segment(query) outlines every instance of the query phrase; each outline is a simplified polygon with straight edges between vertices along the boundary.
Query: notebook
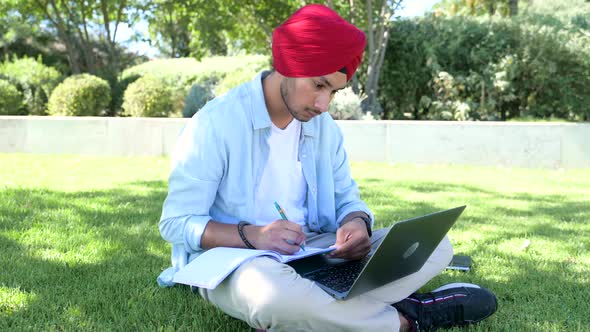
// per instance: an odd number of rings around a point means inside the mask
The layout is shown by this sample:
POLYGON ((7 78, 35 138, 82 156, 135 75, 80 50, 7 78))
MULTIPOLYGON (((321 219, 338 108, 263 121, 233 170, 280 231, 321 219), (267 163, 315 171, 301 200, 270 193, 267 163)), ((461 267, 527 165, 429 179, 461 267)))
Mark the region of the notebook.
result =
POLYGON ((272 258, 280 262, 285 263, 311 256, 317 255, 329 252, 336 248, 318 248, 308 247, 292 255, 281 255, 280 253, 270 250, 263 250, 222 247, 218 247, 207 250, 174 274, 173 282, 202 288, 213 289, 221 283, 226 277, 243 263, 256 257, 265 256, 272 258))
POLYGON ((456 208, 438 212, 396 223, 389 230, 378 245, 373 245, 372 251, 363 260, 351 261, 334 260, 321 256, 313 257, 298 261, 289 264, 302 276, 314 281, 321 288, 329 294, 338 299, 344 299, 358 295, 409 275, 419 270, 430 256, 466 207, 462 206, 456 208))

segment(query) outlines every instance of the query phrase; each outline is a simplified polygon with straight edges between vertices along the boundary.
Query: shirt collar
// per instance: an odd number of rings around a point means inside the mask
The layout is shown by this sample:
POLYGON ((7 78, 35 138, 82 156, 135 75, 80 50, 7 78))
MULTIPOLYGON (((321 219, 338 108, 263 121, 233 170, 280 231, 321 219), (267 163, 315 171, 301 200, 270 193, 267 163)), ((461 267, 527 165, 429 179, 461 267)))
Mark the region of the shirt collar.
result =
MULTIPOLYGON (((252 121, 253 129, 257 130, 265 128, 270 128, 271 124, 271 120, 266 106, 262 84, 262 79, 268 75, 271 71, 264 71, 258 74, 254 80, 250 82, 250 88, 252 101, 251 105, 252 109, 252 121)), ((319 120, 320 116, 317 116, 307 122, 302 122, 302 134, 305 136, 315 136, 316 131, 319 124, 319 120)))

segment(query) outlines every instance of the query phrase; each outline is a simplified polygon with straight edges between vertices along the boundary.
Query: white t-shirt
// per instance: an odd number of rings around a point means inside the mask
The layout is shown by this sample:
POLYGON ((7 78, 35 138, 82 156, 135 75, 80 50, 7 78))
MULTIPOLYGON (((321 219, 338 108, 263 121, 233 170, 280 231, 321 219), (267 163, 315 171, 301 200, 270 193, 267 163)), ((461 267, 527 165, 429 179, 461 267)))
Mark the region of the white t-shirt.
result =
POLYGON ((303 175, 301 163, 298 159, 299 141, 301 133, 301 122, 294 118, 285 129, 280 129, 271 123, 271 133, 268 140, 269 148, 269 157, 264 169, 261 181, 255 193, 256 225, 267 225, 276 220, 282 219, 274 204, 275 201, 282 207, 288 220, 305 225, 307 217, 307 210, 305 204, 307 189, 307 184, 303 175))

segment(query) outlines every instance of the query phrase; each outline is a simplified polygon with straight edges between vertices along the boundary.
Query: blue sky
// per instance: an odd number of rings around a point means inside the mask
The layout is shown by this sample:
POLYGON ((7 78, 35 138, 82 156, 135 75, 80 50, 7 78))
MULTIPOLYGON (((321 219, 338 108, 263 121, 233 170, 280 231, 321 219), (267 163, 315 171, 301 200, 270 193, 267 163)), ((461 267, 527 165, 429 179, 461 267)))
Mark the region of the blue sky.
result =
MULTIPOLYGON (((395 13, 402 17, 411 17, 420 16, 432 8, 434 4, 442 0, 405 0, 402 4, 402 8, 395 13)), ((123 42, 129 39, 135 30, 140 32, 147 36, 148 34, 148 29, 147 22, 142 21, 135 25, 133 29, 125 25, 120 25, 117 34, 117 40, 123 42)), ((157 50, 149 45, 147 42, 126 42, 131 51, 136 52, 141 55, 145 55, 152 57, 157 54, 157 50)))
POLYGON ((396 13, 397 14, 403 17, 413 17, 422 15, 433 7, 433 5, 441 1, 442 0, 406 0, 401 3, 403 8, 396 13))

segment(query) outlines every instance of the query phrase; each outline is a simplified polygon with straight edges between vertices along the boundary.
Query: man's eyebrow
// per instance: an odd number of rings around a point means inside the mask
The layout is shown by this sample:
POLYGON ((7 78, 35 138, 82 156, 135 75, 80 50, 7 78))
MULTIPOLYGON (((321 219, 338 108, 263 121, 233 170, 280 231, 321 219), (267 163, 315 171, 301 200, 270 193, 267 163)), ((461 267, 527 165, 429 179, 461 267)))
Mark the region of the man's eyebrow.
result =
MULTIPOLYGON (((319 77, 319 78, 322 82, 324 84, 328 86, 328 87, 333 89, 333 86, 329 80, 323 76, 319 77)), ((339 88, 334 91, 337 91, 341 90, 344 88, 339 88)))

